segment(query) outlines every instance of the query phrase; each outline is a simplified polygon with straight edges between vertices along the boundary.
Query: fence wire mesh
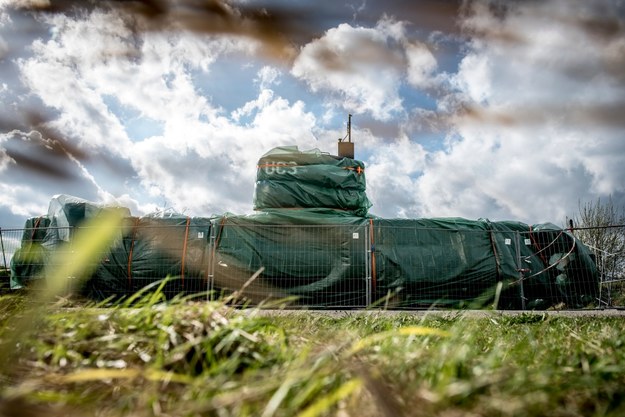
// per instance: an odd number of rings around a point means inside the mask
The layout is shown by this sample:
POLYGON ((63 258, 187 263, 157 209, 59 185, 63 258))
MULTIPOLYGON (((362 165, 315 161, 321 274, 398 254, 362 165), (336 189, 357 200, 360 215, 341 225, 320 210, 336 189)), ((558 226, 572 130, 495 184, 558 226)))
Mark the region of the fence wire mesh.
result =
POLYGON ((367 229, 356 225, 231 225, 225 224, 216 228, 211 261, 211 286, 217 292, 238 290, 245 285, 244 298, 257 302, 268 299, 292 299, 294 305, 337 308, 350 307, 365 307, 367 303, 367 257, 368 245, 366 237, 367 229), (259 270, 258 279, 245 286, 247 280, 259 270))
MULTIPOLYGON (((235 296, 233 303, 257 304, 286 299, 291 307, 324 308, 486 308, 527 310, 553 308, 616 308, 625 306, 625 255, 621 247, 596 247, 597 242, 585 243, 596 229, 572 230, 508 230, 423 227, 409 222, 388 224, 370 221, 338 225, 227 223, 217 219, 183 219, 166 224, 148 219, 129 219, 112 246, 94 259, 93 273, 79 285, 83 294, 96 299, 129 295, 165 277, 171 277, 162 291, 167 295, 184 294, 204 294, 208 298, 235 296)), ((19 289, 45 277, 61 251, 72 251, 72 236, 78 228, 33 227, 21 229, 0 229, 4 289, 19 289)))

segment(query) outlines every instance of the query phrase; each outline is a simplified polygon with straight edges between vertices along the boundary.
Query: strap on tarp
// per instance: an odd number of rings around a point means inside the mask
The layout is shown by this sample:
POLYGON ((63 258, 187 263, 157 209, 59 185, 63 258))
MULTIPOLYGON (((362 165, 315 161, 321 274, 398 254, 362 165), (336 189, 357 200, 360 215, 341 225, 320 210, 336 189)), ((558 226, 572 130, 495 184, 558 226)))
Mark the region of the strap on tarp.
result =
POLYGON ((42 217, 38 217, 35 222, 32 232, 31 237, 31 242, 34 241, 36 231, 38 230, 42 217))
POLYGON ((501 262, 497 248, 496 242, 494 237, 494 233, 491 227, 490 222, 487 224, 489 233, 489 238, 493 252, 495 260, 496 268, 496 273, 497 281, 500 281, 502 276, 501 269, 501 262))

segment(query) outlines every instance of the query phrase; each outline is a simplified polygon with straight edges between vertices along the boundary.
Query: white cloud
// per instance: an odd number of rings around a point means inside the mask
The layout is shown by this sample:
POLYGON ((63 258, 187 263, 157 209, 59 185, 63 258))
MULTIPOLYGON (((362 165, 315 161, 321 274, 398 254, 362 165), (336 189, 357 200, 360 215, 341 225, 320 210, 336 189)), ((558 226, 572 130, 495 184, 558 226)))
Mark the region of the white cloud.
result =
MULTIPOLYGON (((199 94, 193 79, 193 70, 206 73, 217 56, 228 51, 240 51, 250 47, 249 42, 225 38, 215 39, 184 33, 146 33, 140 38, 129 30, 127 24, 119 14, 113 12, 95 11, 83 19, 75 19, 62 15, 56 15, 49 19, 54 35, 48 42, 36 41, 33 45, 34 57, 20 62, 24 79, 46 104, 59 110, 62 115, 54 124, 62 131, 69 132, 85 146, 111 149, 125 156, 130 140, 121 119, 127 109, 137 112, 142 117, 163 122, 165 131, 191 125, 201 118, 217 118, 220 110, 212 107, 204 96, 199 94), (113 105, 107 101, 110 97, 116 101, 113 105)), ((183 130, 178 141, 186 139, 183 130)))
POLYGON ((11 139, 11 132, 7 133, 0 133, 0 172, 5 171, 11 164, 15 164, 15 160, 9 156, 7 152, 6 143, 11 139))
POLYGON ((250 212, 256 172, 256 163, 260 156, 273 147, 288 144, 298 145, 305 148, 311 143, 311 132, 316 122, 314 116, 306 111, 302 102, 291 104, 283 98, 275 97, 271 90, 262 90, 256 100, 249 102, 233 113, 233 119, 220 118, 210 123, 198 124, 189 130, 183 146, 175 140, 181 133, 180 128, 165 132, 167 136, 150 138, 135 144, 132 149, 132 162, 140 177, 145 188, 151 190, 154 196, 165 198, 175 203, 177 208, 185 208, 194 215, 206 215, 227 210, 240 213, 250 212), (251 117, 250 125, 242 126, 237 124, 238 118, 243 115, 251 117))
POLYGON ((422 46, 407 45, 403 23, 385 19, 379 22, 375 28, 354 27, 345 23, 329 30, 319 39, 313 41, 303 47, 295 61, 291 72, 295 77, 305 80, 314 92, 326 91, 339 94, 337 100, 348 110, 354 113, 369 113, 378 120, 388 120, 394 115, 403 112, 402 101, 399 94, 399 88, 408 70, 410 82, 424 84, 426 76, 433 66, 422 46))
POLYGON ((422 211, 422 202, 418 200, 417 176, 425 167, 426 152, 421 145, 404 136, 391 143, 386 144, 373 138, 365 141, 366 146, 373 150, 373 155, 366 162, 367 194, 373 205, 371 212, 383 217, 417 217, 422 211))
POLYGON ((255 111, 262 108, 270 103, 274 96, 274 92, 271 90, 266 88, 261 90, 259 95, 257 99, 250 101, 246 103, 241 107, 232 112, 232 116, 234 120, 238 122, 241 117, 248 116, 252 114, 255 111))
POLYGON ((257 78, 254 81, 259 84, 261 89, 265 89, 269 88, 273 85, 280 85, 280 76, 283 74, 280 70, 274 67, 267 66, 263 66, 258 72, 257 78))
POLYGON ((423 203, 423 215, 428 216, 462 216, 473 218, 488 216, 498 219, 514 219, 532 222, 546 220, 555 221, 563 219, 571 207, 576 207, 578 196, 585 192, 592 181, 592 176, 580 158, 581 150, 567 149, 576 140, 562 135, 559 141, 535 131, 535 141, 528 141, 527 132, 509 132, 504 135, 479 129, 474 131, 464 131, 462 139, 453 142, 448 150, 435 153, 430 157, 423 175, 419 179, 419 198, 423 203))
MULTIPOLYGON (((463 59, 454 80, 464 100, 481 106, 477 117, 460 118, 447 148, 431 155, 418 182, 418 197, 423 203, 423 215, 460 215, 470 217, 486 216, 517 219, 532 222, 543 220, 562 222, 565 216, 575 214, 578 202, 625 191, 622 179, 625 174, 625 142, 621 127, 602 123, 594 110, 614 105, 623 99, 623 85, 607 64, 606 56, 613 56, 612 50, 622 43, 622 36, 608 41, 594 36, 577 23, 584 2, 575 2, 574 7, 567 2, 552 1, 544 3, 522 3, 512 6, 504 19, 493 16, 483 2, 476 2, 475 14, 464 23, 483 35, 474 41, 469 52, 463 59), (499 36, 491 36, 492 32, 509 34, 504 40, 499 36)), ((602 14, 596 17, 600 20, 610 17, 602 14)))
MULTIPOLYGON (((571 100, 600 100, 621 99, 623 95, 623 84, 615 89, 613 85, 603 85, 604 79, 619 76, 610 69, 609 61, 622 66, 625 62, 622 54, 617 58, 625 43, 623 30, 608 38, 594 34, 588 27, 588 21, 608 22, 612 17, 614 2, 601 0, 593 4, 581 1, 552 0, 548 2, 511 6, 508 14, 503 21, 489 13, 483 2, 476 2, 476 14, 464 23, 468 27, 488 35, 473 42, 471 51, 463 60, 457 80, 475 89, 480 83, 497 84, 497 89, 490 86, 480 93, 493 101, 493 105, 514 101, 536 104, 563 104, 571 100), (513 39, 500 40, 487 34, 498 30, 506 34, 513 39)), ((477 93, 475 99, 479 99, 481 95, 477 93)))
POLYGON ((418 43, 406 43, 405 47, 408 64, 407 70, 408 74, 408 82, 417 88, 422 87, 429 87, 433 82, 432 75, 437 67, 437 63, 436 59, 432 53, 424 44, 418 43))
POLYGON ((491 84, 493 80, 493 72, 489 63, 488 56, 483 56, 476 54, 470 54, 461 61, 459 72, 460 76, 456 77, 455 80, 460 90, 466 93, 470 100, 477 103, 483 103, 491 97, 492 91, 491 84))
MULTIPOLYGON (((57 16, 54 23, 60 27, 53 38, 47 42, 38 40, 33 43, 33 58, 19 60, 19 64, 24 83, 49 106, 60 111, 61 115, 52 125, 66 134, 71 133, 71 138, 87 149, 102 147, 123 149, 128 143, 123 127, 109 110, 98 93, 83 75, 97 61, 93 44, 88 42, 88 34, 80 33, 81 25, 69 19, 57 16), (63 29, 67 29, 67 34, 63 29)), ((95 40, 107 43, 99 37, 95 40)))
POLYGON ((7 207, 12 214, 26 218, 43 214, 47 212, 47 202, 51 196, 45 195, 40 191, 33 188, 27 185, 0 183, 0 193, 4 196, 0 201, 0 207, 7 207))
POLYGON ((384 17, 373 28, 357 27, 344 23, 329 30, 320 38, 305 45, 294 62, 291 72, 294 76, 307 82, 314 93, 330 93, 332 97, 332 106, 341 107, 355 114, 369 114, 379 121, 388 121, 398 117, 404 117, 406 110, 399 89, 405 84, 421 89, 428 89, 438 85, 444 80, 436 72, 438 65, 436 58, 426 45, 411 38, 407 33, 407 23, 384 17))
MULTIPOLYGON (((309 139, 315 117, 306 113, 302 101, 290 105, 285 99, 274 98, 272 90, 261 90, 259 97, 237 112, 253 117, 250 126, 242 127, 222 115, 223 111, 212 106, 207 98, 199 93, 193 76, 205 74, 218 56, 229 51, 250 51, 250 42, 225 38, 213 39, 182 33, 148 33, 139 40, 133 38, 122 19, 115 13, 94 12, 81 21, 60 15, 51 18, 54 36, 48 41, 36 41, 33 45, 33 57, 21 61, 22 74, 26 83, 44 102, 58 110, 61 116, 52 123, 58 130, 90 152, 98 153, 105 152, 128 160, 136 171, 136 179, 152 196, 152 200, 165 199, 179 209, 202 215, 229 210, 250 211, 253 191, 256 160, 270 147, 288 142, 297 144, 309 139), (127 111, 139 112, 140 116, 162 124, 161 135, 141 139, 129 137, 122 120, 127 111), (131 42, 137 42, 140 49, 137 58, 127 56, 135 47, 131 42)), ((95 192, 102 201, 123 200, 141 212, 152 206, 128 198, 128 194, 116 195, 107 190, 106 180, 75 160, 84 178, 95 187, 95 192)), ((275 82, 279 73, 268 68, 260 71, 265 83, 275 82)))

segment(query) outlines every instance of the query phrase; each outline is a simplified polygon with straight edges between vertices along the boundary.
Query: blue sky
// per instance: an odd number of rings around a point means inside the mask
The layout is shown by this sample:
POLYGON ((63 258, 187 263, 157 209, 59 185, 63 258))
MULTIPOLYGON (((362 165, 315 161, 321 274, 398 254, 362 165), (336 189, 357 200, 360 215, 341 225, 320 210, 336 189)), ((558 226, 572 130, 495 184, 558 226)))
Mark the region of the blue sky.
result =
POLYGON ((344 136, 348 112, 352 114, 356 158, 365 161, 371 213, 385 217, 459 217, 563 223, 583 202, 612 196, 618 204, 625 202, 625 5, 616 0, 414 2, 388 1, 329 2, 241 1, 218 2, 224 14, 190 9, 192 1, 165 2, 158 25, 140 13, 123 9, 115 2, 94 7, 88 2, 61 2, 57 9, 46 9, 46 2, 0 0, 0 191, 0 227, 21 227, 27 217, 46 213, 51 196, 64 193, 98 202, 123 204, 137 216, 168 207, 193 216, 251 212, 256 160, 273 147, 289 145, 335 153, 337 139, 344 136))

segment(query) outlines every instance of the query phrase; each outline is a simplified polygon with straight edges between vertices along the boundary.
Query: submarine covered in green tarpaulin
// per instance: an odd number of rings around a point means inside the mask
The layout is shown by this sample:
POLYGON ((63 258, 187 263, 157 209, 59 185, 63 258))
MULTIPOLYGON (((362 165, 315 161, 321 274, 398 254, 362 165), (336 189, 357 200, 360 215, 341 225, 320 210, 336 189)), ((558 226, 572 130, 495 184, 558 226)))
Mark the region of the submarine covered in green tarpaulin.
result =
POLYGON ((96 218, 105 210, 122 210, 124 224, 112 246, 95 260, 91 273, 80 284, 82 294, 98 300, 125 297, 166 277, 170 277, 162 290, 165 295, 206 293, 215 296, 236 292, 246 303, 257 304, 273 300, 286 300, 293 306, 312 308, 483 308, 516 309, 544 309, 557 305, 567 308, 583 308, 595 303, 599 292, 599 274, 590 250, 569 231, 551 224, 530 225, 513 221, 472 220, 459 218, 384 219, 369 214, 370 203, 366 194, 365 165, 351 155, 335 156, 315 150, 301 151, 296 147, 278 147, 263 155, 258 162, 254 198, 254 215, 225 214, 208 217, 190 217, 173 212, 134 217, 127 208, 102 206, 79 198, 65 195, 53 196, 48 214, 26 220, 20 248, 11 259, 11 288, 22 288, 39 279, 43 279, 57 252, 71 247, 74 231, 87 219, 96 218))

